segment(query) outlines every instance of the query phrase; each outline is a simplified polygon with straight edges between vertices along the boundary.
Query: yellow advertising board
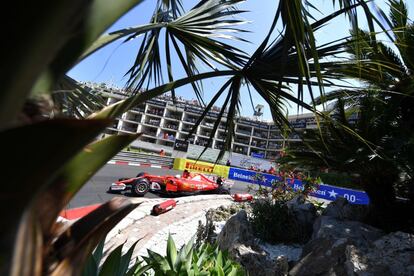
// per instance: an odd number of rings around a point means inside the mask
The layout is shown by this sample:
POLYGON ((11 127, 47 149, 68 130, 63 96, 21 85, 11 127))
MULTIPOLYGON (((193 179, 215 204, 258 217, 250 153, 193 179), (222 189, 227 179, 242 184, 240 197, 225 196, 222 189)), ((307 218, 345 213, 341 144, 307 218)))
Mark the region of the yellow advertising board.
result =
POLYGON ((227 166, 220 165, 216 165, 212 163, 204 162, 181 158, 175 158, 173 168, 177 170, 187 170, 189 171, 202 173, 209 174, 213 174, 228 178, 229 172, 229 167, 227 166))

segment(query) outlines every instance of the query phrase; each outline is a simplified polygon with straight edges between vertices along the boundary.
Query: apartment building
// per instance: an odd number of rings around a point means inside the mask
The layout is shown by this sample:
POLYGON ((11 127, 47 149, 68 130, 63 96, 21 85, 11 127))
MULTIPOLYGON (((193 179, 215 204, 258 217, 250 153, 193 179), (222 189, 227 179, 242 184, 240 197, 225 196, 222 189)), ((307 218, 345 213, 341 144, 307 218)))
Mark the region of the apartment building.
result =
MULTIPOLYGON (((170 96, 162 96, 147 101, 118 117, 112 126, 107 129, 106 134, 135 133, 142 133, 140 146, 149 150, 164 148, 167 152, 171 152, 176 141, 183 141, 188 139, 189 143, 202 146, 207 146, 213 149, 221 149, 224 145, 226 114, 222 118, 210 144, 209 141, 214 124, 218 118, 220 109, 217 107, 213 107, 199 125, 195 126, 199 117, 205 110, 194 100, 186 100, 179 98, 174 104, 170 96), (188 137, 190 131, 193 127, 197 127, 192 137, 188 137)), ((240 116, 235 123, 235 135, 232 147, 232 152, 258 158, 273 159, 277 158, 286 141, 293 142, 300 142, 299 134, 292 134, 285 140, 280 131, 274 124, 240 116)), ((292 115, 288 119, 292 126, 299 132, 307 128, 315 128, 316 125, 313 114, 292 115)), ((107 88, 103 85, 94 85, 92 89, 99 90, 108 105, 125 98, 126 94, 121 90, 107 88)))

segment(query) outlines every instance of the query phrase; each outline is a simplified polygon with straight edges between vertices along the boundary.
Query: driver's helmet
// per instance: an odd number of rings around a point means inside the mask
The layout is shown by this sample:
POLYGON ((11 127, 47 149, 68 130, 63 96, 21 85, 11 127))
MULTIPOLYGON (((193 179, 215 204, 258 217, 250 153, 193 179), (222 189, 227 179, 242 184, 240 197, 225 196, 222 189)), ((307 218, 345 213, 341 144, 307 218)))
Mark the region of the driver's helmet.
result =
POLYGON ((184 170, 182 175, 184 179, 185 178, 188 178, 190 176, 190 172, 188 170, 184 170))

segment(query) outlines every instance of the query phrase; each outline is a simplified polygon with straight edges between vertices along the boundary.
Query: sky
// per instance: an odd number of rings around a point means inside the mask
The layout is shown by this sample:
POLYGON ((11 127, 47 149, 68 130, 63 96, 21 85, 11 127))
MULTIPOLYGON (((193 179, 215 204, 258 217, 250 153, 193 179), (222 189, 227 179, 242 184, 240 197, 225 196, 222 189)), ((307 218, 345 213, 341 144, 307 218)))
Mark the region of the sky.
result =
MULTIPOLYGON (((138 38, 126 43, 119 41, 111 44, 95 53, 74 67, 69 73, 71 77, 79 81, 103 82, 112 86, 123 88, 128 78, 124 76, 134 61, 141 40, 138 38)), ((266 35, 271 25, 278 2, 273 0, 249 0, 239 4, 238 9, 250 11, 239 16, 251 22, 242 26, 242 28, 251 31, 241 36, 252 43, 229 41, 224 41, 241 49, 250 54, 254 52, 266 35)), ((155 7, 156 0, 146 0, 119 19, 116 23, 106 31, 110 32, 124 28, 148 23, 155 7)), ((345 18, 340 16, 316 34, 317 43, 321 44, 348 35, 349 26, 345 18)), ((226 78, 215 79, 203 81, 204 97, 207 103, 214 93, 218 91, 226 78)), ((247 89, 243 88, 241 92, 241 108, 240 112, 242 116, 252 116, 253 112, 247 89)), ((321 14, 315 14, 319 17, 329 14, 332 9, 332 0, 317 0, 321 14)), ((254 90, 252 94, 254 105, 260 104, 265 105, 263 119, 267 120, 271 119, 270 111, 266 103, 254 90)), ((191 86, 187 85, 176 90, 177 95, 190 100, 195 98, 191 86)), ((172 67, 177 79, 185 76, 177 57, 172 55, 172 67)), ((297 107, 294 103, 287 107, 290 116, 297 113, 297 107)), ((186 10, 192 7, 197 2, 194 0, 183 0, 186 10)), ((376 1, 381 8, 388 11, 385 1, 376 1)), ((410 17, 414 14, 414 4, 408 4, 410 17)), ((310 102, 309 96, 305 95, 305 101, 310 102)), ((163 50, 163 41, 160 41, 161 52, 163 50)), ((223 99, 219 99, 218 104, 222 103, 223 99)), ((201 67, 208 71, 206 66, 201 67)))

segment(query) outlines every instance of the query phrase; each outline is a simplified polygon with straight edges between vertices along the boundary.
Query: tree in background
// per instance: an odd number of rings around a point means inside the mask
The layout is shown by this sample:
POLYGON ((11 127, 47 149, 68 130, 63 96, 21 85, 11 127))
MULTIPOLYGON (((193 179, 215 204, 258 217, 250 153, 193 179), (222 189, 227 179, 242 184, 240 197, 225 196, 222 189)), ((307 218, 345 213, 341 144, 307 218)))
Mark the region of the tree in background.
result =
POLYGON ((348 52, 353 59, 349 62, 340 65, 334 70, 346 78, 353 78, 366 84, 363 89, 346 89, 334 91, 326 95, 325 100, 335 100, 335 106, 329 115, 332 119, 323 123, 319 130, 306 130, 303 136, 304 145, 290 147, 290 155, 281 161, 291 165, 304 167, 313 171, 326 167, 335 172, 345 173, 351 176, 356 184, 367 192, 372 206, 372 222, 388 230, 405 228, 409 231, 414 231, 414 221, 404 216, 414 210, 414 182, 413 178, 414 158, 414 97, 414 57, 412 49, 414 42, 414 24, 409 22, 406 7, 403 1, 393 1, 390 2, 390 15, 386 19, 392 30, 387 34, 392 42, 394 49, 382 42, 376 40, 368 33, 361 30, 353 34, 357 42, 348 45, 348 52), (405 198, 409 201, 403 202, 397 201, 397 196, 405 198))

